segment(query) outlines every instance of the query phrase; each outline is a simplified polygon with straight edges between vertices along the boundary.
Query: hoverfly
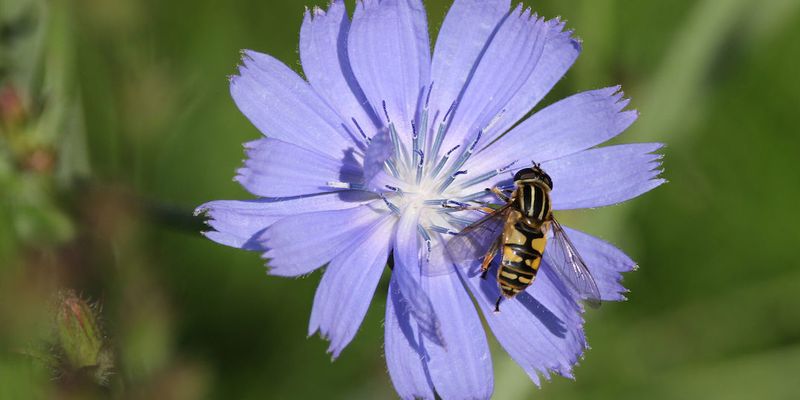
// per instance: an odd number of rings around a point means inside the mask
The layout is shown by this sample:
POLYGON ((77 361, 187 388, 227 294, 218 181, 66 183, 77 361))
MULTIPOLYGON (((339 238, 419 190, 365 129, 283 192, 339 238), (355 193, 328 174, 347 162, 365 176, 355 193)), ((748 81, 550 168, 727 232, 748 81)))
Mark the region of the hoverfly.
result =
POLYGON ((484 280, 497 253, 501 252, 502 258, 497 271, 497 280, 501 293, 495 305, 495 312, 499 312, 499 305, 503 298, 511 299, 532 284, 538 271, 543 257, 562 282, 580 298, 595 307, 599 305, 600 297, 597 286, 580 255, 560 224, 552 216, 550 193, 553 187, 552 178, 541 169, 539 164, 534 163, 532 168, 521 169, 514 176, 514 187, 505 191, 495 188, 491 190, 505 204, 496 209, 483 209, 489 214, 456 234, 445 246, 456 264, 481 260, 481 270, 484 280), (548 240, 553 240, 552 245, 545 251, 548 240))

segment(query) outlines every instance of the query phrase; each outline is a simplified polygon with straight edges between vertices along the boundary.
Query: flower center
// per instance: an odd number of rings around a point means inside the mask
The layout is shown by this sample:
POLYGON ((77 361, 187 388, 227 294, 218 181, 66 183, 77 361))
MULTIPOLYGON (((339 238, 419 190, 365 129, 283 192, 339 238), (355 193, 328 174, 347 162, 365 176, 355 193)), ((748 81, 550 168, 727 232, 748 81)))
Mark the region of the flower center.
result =
POLYGON ((468 171, 464 168, 467 162, 476 151, 484 132, 489 129, 496 119, 486 127, 476 132, 461 144, 448 149, 441 148, 449 127, 454 105, 445 113, 440 123, 435 121, 429 126, 429 112, 427 104, 422 111, 419 124, 411 124, 413 130, 410 143, 402 140, 394 124, 385 112, 388 123, 388 131, 393 149, 392 155, 385 163, 385 170, 400 183, 399 187, 386 186, 390 191, 382 196, 391 211, 399 215, 410 207, 418 209, 420 216, 420 233, 430 242, 430 233, 454 234, 470 224, 476 217, 470 209, 481 199, 492 195, 480 184, 510 169, 514 163, 498 169, 487 171, 468 171))

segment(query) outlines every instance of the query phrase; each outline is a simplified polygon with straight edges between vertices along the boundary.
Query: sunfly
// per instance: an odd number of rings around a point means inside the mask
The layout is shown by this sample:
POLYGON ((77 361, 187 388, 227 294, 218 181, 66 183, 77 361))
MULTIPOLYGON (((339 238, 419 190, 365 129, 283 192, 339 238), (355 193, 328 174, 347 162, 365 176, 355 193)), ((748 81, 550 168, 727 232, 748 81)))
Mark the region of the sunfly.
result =
POLYGON ((504 203, 498 208, 484 207, 476 208, 489 213, 485 217, 466 227, 447 243, 448 250, 455 262, 461 266, 465 266, 476 260, 482 260, 481 266, 482 276, 485 278, 497 254, 502 254, 496 277, 501 293, 495 305, 495 311, 499 313, 499 305, 503 298, 510 299, 529 287, 535 279, 543 258, 567 286, 591 305, 596 306, 600 301, 599 290, 583 260, 561 226, 553 216, 550 192, 553 188, 552 178, 535 162, 532 167, 519 170, 514 177, 514 187, 506 190, 495 188, 490 190, 504 203), (548 240, 553 240, 553 244, 546 253, 548 240))

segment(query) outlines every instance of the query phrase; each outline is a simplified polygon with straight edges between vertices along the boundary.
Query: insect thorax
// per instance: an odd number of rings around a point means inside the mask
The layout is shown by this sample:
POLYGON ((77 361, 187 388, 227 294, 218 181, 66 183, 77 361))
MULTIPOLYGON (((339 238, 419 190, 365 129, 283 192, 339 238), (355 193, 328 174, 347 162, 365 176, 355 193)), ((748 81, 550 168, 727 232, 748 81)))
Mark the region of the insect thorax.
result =
POLYGON ((521 213, 531 221, 535 225, 539 225, 551 218, 551 212, 550 189, 545 183, 539 180, 524 180, 516 182, 516 205, 521 213))

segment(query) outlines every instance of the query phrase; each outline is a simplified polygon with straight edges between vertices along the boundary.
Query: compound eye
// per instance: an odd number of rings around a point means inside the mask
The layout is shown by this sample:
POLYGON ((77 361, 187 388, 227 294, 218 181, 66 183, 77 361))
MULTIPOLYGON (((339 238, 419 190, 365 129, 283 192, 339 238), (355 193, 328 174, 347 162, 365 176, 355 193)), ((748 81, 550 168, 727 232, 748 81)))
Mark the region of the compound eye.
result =
POLYGON ((553 189, 553 185, 552 180, 549 175, 545 174, 543 174, 543 180, 549 187, 551 191, 553 189))
POLYGON ((525 168, 520 170, 515 174, 514 179, 514 181, 522 180, 523 176, 533 173, 533 170, 529 168, 525 168))

